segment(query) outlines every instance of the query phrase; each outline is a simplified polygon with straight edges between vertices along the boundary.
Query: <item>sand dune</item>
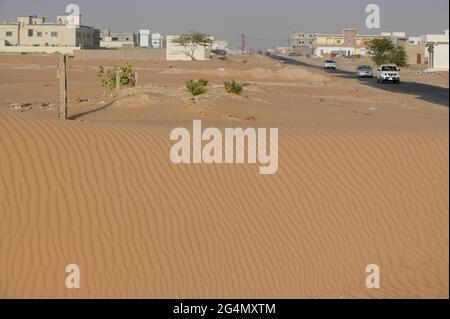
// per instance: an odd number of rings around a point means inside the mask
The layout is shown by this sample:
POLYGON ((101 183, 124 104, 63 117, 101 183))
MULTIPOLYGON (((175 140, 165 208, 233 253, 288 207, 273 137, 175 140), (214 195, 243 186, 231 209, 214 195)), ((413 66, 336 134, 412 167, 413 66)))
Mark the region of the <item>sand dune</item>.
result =
POLYGON ((127 297, 182 298, 219 297, 223 298, 366 297, 448 297, 448 195, 448 132, 389 132, 371 131, 280 133, 279 171, 275 176, 260 176, 255 165, 176 166, 170 162, 169 131, 149 128, 34 119, 20 114, 0 113, 0 297, 127 297), (370 290, 365 287, 365 266, 376 262, 381 268, 381 290, 370 290), (81 266, 81 289, 69 290, 65 287, 65 267, 73 262, 81 266))
POLYGON ((198 70, 177 68, 173 68, 161 71, 160 74, 173 75, 185 75, 187 74, 195 76, 206 76, 229 77, 246 77, 250 79, 264 80, 268 79, 272 80, 274 79, 283 80, 306 81, 310 83, 327 83, 332 82, 330 78, 320 74, 316 74, 310 71, 296 67, 288 66, 277 70, 273 70, 268 68, 263 68, 261 67, 248 70, 240 70, 227 68, 223 68, 202 70, 198 70))

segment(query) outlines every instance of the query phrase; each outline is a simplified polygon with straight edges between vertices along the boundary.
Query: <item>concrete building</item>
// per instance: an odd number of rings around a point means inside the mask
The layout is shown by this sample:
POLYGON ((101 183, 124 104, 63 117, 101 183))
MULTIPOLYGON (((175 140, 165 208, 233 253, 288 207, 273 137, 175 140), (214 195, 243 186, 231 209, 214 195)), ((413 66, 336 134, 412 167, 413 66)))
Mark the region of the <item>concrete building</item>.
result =
POLYGON ((411 36, 409 37, 408 38, 408 44, 411 45, 415 45, 424 44, 423 39, 423 37, 421 36, 411 36))
POLYGON ((151 39, 150 30, 146 29, 142 29, 140 30, 139 31, 139 47, 144 48, 149 48, 151 45, 151 39))
POLYGON ((407 64, 410 65, 417 65, 426 64, 428 60, 426 52, 426 45, 419 42, 420 43, 416 44, 407 43, 405 46, 405 50, 407 55, 407 64))
POLYGON ((294 32, 291 37, 291 41, 292 51, 300 55, 305 56, 309 56, 313 54, 314 52, 314 46, 316 35, 315 33, 309 32, 294 32))
POLYGON ((216 50, 227 51, 228 49, 228 43, 226 41, 220 40, 214 40, 212 44, 212 50, 216 50))
POLYGON ((156 49, 160 48, 164 48, 164 43, 162 35, 159 33, 153 33, 151 36, 151 47, 156 49))
MULTIPOLYGON (((191 61, 192 59, 187 49, 182 46, 172 41, 176 38, 180 36, 176 35, 168 35, 166 38, 166 59, 169 61, 191 61)), ((212 45, 194 45, 194 60, 200 61, 205 60, 209 60, 211 57, 211 52, 212 45)), ((212 42, 215 40, 211 37, 212 42)))
POLYGON ((314 46, 314 55, 318 56, 331 55, 340 55, 344 56, 359 55, 363 56, 367 55, 367 45, 371 40, 376 39, 383 38, 383 36, 371 35, 358 35, 356 29, 349 28, 344 30, 342 34, 316 34, 314 46))
POLYGON ((406 47, 407 43, 409 43, 409 38, 406 34, 405 32, 383 32, 382 31, 381 36, 388 38, 390 38, 394 45, 399 46, 406 47))
POLYGON ((105 48, 136 48, 138 43, 137 39, 137 35, 134 33, 123 33, 111 32, 110 29, 103 29, 101 33, 100 42, 100 47, 105 48))
POLYGON ((7 52, 48 52, 46 53, 58 52, 58 48, 63 48, 64 53, 69 53, 75 49, 92 48, 99 48, 100 31, 90 26, 77 25, 81 20, 81 16, 76 17, 77 24, 73 25, 73 17, 60 15, 57 19, 55 23, 47 23, 44 17, 28 16, 21 16, 17 18, 17 22, 6 22, 0 23, 0 51, 7 52))
POLYGON ((349 28, 344 30, 342 34, 324 34, 309 32, 299 32, 293 33, 291 40, 292 42, 292 51, 301 55, 313 55, 317 56, 332 55, 342 55, 346 56, 353 55, 367 55, 366 49, 367 43, 373 39, 378 38, 382 38, 382 36, 366 35, 361 35, 357 34, 356 29, 349 28))
POLYGON ((430 34, 423 36, 423 41, 426 45, 429 57, 428 58, 428 68, 435 70, 449 70, 449 34, 447 29, 443 34, 430 34))

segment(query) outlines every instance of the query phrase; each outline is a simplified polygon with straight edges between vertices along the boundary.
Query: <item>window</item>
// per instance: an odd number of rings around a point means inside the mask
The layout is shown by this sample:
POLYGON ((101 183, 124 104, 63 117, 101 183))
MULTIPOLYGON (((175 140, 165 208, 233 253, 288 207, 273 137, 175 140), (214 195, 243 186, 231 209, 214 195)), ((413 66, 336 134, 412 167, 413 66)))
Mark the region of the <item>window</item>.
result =
POLYGON ((52 32, 51 33, 51 37, 58 37, 58 32, 54 31, 52 32))
POLYGON ((118 37, 112 37, 112 41, 118 41, 118 37))
POLYGON ((37 37, 42 37, 42 32, 37 32, 36 36, 37 34, 37 37))
POLYGON ((13 32, 11 31, 6 31, 6 37, 12 37, 13 36, 13 32))
POLYGON ((338 44, 341 44, 341 40, 336 40, 337 45, 338 44))
POLYGON ((28 31, 28 35, 29 37, 33 37, 33 29, 29 29, 28 31))

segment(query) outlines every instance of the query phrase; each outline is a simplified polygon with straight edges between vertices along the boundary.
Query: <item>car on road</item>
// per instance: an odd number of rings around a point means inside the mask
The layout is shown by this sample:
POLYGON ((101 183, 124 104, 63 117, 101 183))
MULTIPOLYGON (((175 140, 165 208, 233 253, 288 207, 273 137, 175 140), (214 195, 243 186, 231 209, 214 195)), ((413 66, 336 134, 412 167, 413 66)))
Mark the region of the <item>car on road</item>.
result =
POLYGON ((359 78, 366 77, 373 78, 373 70, 371 66, 367 65, 361 65, 357 67, 357 75, 359 78))
POLYGON ((287 64, 287 60, 283 59, 282 59, 278 62, 282 64, 287 64))
POLYGON ((336 70, 337 65, 336 61, 332 60, 326 60, 323 64, 323 68, 325 69, 329 69, 336 70))
POLYGON ((298 53, 294 52, 290 52, 288 55, 291 57, 295 57, 299 56, 298 53))
POLYGON ((385 65, 380 65, 380 66, 377 70, 377 83, 381 83, 385 81, 389 81, 395 83, 399 83, 400 81, 400 69, 394 64, 383 64, 385 65))

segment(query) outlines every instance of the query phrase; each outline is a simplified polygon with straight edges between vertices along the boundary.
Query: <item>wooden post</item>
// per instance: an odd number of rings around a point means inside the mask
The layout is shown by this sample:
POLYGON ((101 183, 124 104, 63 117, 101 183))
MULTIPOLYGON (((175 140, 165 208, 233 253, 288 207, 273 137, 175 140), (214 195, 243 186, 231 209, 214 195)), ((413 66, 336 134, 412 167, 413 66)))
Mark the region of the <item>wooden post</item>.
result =
POLYGON ((67 60, 65 55, 58 55, 58 66, 57 70, 58 86, 58 115, 59 119, 67 119, 67 76, 66 69, 67 71, 66 64, 67 60))
POLYGON ((121 78, 120 69, 119 67, 116 71, 116 94, 119 95, 121 86, 121 78))
POLYGON ((136 71, 134 74, 135 83, 135 87, 139 86, 138 85, 138 81, 139 77, 138 79, 138 74, 136 71))

